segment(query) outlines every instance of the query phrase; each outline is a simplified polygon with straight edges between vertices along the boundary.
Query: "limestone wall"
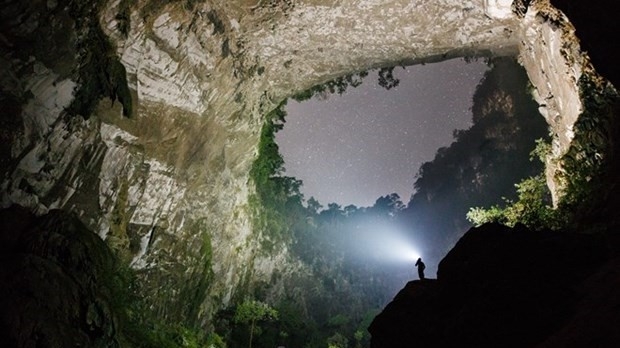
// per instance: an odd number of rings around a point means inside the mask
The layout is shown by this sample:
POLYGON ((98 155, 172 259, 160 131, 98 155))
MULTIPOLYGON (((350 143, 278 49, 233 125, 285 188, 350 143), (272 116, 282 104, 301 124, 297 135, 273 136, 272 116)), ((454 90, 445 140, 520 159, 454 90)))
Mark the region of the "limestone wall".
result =
POLYGON ((575 134, 574 125, 582 111, 582 103, 580 97, 578 82, 581 76, 583 68, 587 63, 587 59, 580 49, 578 40, 575 35, 575 29, 562 13, 544 2, 534 2, 523 17, 521 25, 520 62, 525 67, 532 84, 532 94, 540 106, 539 111, 549 125, 550 133, 553 134, 552 153, 548 158, 546 167, 547 183, 552 193, 554 204, 558 201, 561 189, 556 178, 556 173, 563 170, 557 160, 568 151, 575 134))
POLYGON ((250 281, 269 278, 274 269, 300 270, 283 248, 279 255, 265 256, 258 251, 261 236, 253 233, 248 199, 254 190, 247 174, 255 157, 263 115, 286 97, 341 75, 370 68, 438 61, 458 56, 489 55, 519 55, 530 76, 543 114, 555 134, 554 155, 560 156, 571 142, 572 126, 580 110, 576 82, 579 78, 581 57, 570 24, 557 25, 565 20, 540 0, 521 16, 515 14, 510 0, 207 0, 203 1, 117 0, 104 1, 95 11, 80 14, 98 23, 111 44, 111 54, 125 66, 133 103, 132 118, 123 118, 121 104, 103 96, 88 119, 66 113, 75 95, 71 92, 90 77, 80 75, 78 67, 94 59, 84 42, 86 34, 64 1, 33 0, 27 4, 12 0, 0 11, 7 30, 0 36, 2 103, 10 121, 3 121, 1 183, 3 208, 17 202, 41 213, 56 207, 78 212, 84 222, 143 273, 145 289, 158 300, 155 309, 164 316, 190 320, 188 305, 200 304, 199 317, 207 318, 217 305, 225 304, 250 281), (207 276, 210 282, 188 301, 186 289, 196 289, 207 276))

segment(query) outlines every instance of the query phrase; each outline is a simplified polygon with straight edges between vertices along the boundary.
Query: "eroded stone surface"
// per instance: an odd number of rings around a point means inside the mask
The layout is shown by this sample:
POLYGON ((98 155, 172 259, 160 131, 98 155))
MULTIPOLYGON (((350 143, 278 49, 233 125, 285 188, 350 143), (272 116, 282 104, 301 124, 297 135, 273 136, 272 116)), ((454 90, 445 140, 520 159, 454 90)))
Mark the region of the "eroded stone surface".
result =
MULTIPOLYGON (((303 272, 302 266, 291 259, 284 246, 277 255, 266 256, 260 252, 261 236, 253 231, 248 199, 254 191, 248 173, 255 156, 263 115, 289 95, 347 73, 397 64, 413 64, 474 55, 518 55, 532 81, 535 96, 555 136, 553 154, 557 159, 568 149, 581 108, 577 83, 587 58, 581 53, 571 25, 545 1, 535 1, 523 16, 514 13, 511 0, 357 0, 239 1, 209 0, 188 5, 184 2, 137 1, 127 9, 128 31, 118 30, 124 0, 105 1, 96 18, 125 69, 133 98, 134 114, 130 119, 123 118, 121 104, 103 98, 88 119, 69 117, 65 110, 72 100, 71 90, 81 83, 75 67, 89 57, 77 45, 84 33, 77 31, 64 1, 23 3, 13 0, 1 9, 7 31, 0 36, 2 101, 11 100, 22 106, 9 116, 15 119, 8 137, 8 166, 1 169, 2 207, 16 202, 42 213, 57 207, 77 212, 85 223, 143 272, 145 289, 159 299, 157 311, 171 317, 184 317, 178 310, 184 287, 194 286, 193 279, 209 276, 210 285, 202 291, 201 319, 208 318, 215 308, 214 298, 224 305, 250 280, 269 279, 273 271, 303 272), (62 54, 47 55, 43 41, 62 54), (49 40, 34 40, 42 31, 53 37, 49 40), (206 246, 212 249, 211 260, 203 260, 206 246), (34 47, 22 47, 20 42, 33 42, 34 47)), ((553 173, 559 168, 548 166, 549 184, 554 189, 553 173)))

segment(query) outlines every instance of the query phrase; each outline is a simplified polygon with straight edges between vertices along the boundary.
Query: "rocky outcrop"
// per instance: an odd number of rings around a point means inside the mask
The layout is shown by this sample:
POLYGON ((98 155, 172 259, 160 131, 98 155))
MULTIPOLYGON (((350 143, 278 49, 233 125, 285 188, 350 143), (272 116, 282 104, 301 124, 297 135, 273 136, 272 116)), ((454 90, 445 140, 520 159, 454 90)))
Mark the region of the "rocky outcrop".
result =
POLYGON ((0 211, 0 324, 0 339, 5 347, 119 347, 118 335, 118 321, 113 304, 115 294, 110 287, 115 261, 112 252, 98 236, 90 231, 74 216, 58 211, 52 211, 38 218, 22 207, 13 206, 0 211))
POLYGON ((620 343, 620 337, 615 329, 620 322, 619 312, 611 310, 620 304, 618 297, 609 294, 617 292, 620 279, 617 270, 619 244, 617 238, 598 235, 545 231, 535 232, 520 226, 513 228, 492 224, 469 230, 439 264, 438 280, 411 281, 375 319, 369 328, 372 338, 372 347, 535 347, 582 347, 586 346, 613 347, 620 343))
MULTIPOLYGON (((269 280, 275 268, 292 274, 302 267, 281 247, 278 256, 260 252, 261 239, 269 238, 253 228, 251 200, 254 190, 248 174, 255 157, 264 114, 288 96, 341 75, 375 67, 436 61, 462 56, 483 55, 519 55, 533 83, 541 110, 556 135, 552 163, 570 147, 574 122, 582 109, 577 82, 588 62, 566 17, 543 1, 524 1, 486 0, 456 1, 301 0, 291 1, 242 0, 168 1, 151 0, 69 1, 8 1, 3 4, 0 43, 0 104, 9 113, 1 120, 0 165, 1 205, 21 204, 41 214, 59 208, 72 211, 136 269, 140 269, 145 291, 152 296, 154 311, 177 321, 206 321, 216 308, 247 290, 255 280, 269 280), (186 294, 190 291, 198 309, 188 309, 186 294)), ((549 182, 553 186, 557 166, 550 169, 549 182)))

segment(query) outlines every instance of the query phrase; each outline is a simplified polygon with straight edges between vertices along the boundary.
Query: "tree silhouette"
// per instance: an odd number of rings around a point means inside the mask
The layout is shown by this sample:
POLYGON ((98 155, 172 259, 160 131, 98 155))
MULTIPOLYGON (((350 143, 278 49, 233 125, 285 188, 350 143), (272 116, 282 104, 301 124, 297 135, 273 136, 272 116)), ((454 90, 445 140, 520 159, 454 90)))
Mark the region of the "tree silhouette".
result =
POLYGON ((247 299, 237 307, 233 320, 238 323, 250 324, 249 333, 249 347, 252 348, 252 342, 257 322, 261 320, 274 320, 278 318, 278 312, 267 304, 259 301, 247 299))
POLYGON ((400 80, 394 77, 393 73, 394 67, 389 67, 387 68, 383 68, 379 70, 378 75, 378 83, 379 85, 387 90, 398 86, 400 82, 400 80))

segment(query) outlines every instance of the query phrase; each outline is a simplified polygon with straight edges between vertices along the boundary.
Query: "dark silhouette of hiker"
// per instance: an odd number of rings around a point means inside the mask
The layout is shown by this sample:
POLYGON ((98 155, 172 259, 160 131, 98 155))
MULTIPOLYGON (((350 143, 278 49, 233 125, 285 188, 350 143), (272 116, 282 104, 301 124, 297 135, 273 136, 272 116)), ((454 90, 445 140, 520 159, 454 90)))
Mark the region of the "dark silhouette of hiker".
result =
POLYGON ((425 278, 424 273, 425 265, 422 261, 421 257, 420 259, 419 257, 418 259, 415 264, 415 265, 417 268, 418 273, 420 280, 426 279, 425 278))

